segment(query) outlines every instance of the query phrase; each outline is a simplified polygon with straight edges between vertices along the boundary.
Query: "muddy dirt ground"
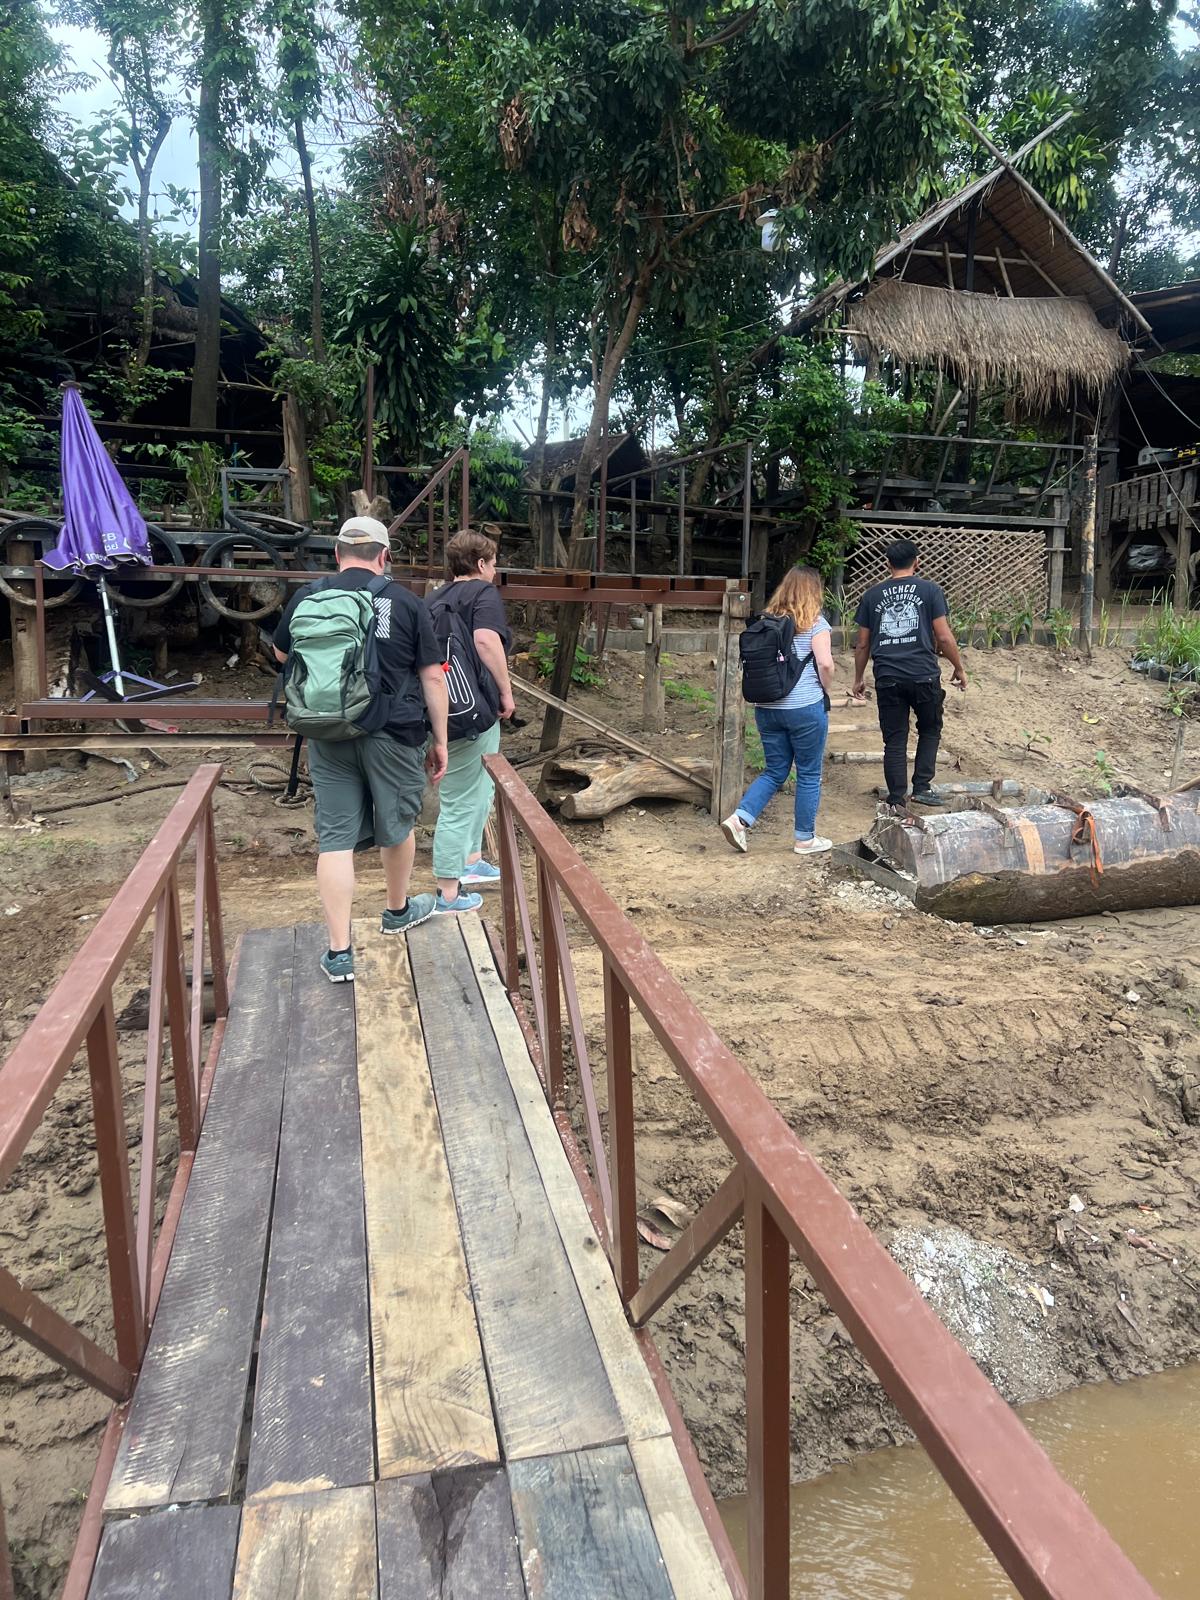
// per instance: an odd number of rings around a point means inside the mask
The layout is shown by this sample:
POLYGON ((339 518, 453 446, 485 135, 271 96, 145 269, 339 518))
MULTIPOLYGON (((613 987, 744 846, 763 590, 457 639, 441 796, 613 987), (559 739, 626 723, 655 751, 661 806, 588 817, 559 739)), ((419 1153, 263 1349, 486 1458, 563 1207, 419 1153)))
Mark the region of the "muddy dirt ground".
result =
MULTIPOLYGON (((1172 909, 1002 931, 944 924, 829 864, 792 855, 790 796, 777 798, 745 857, 731 852, 708 815, 684 803, 646 801, 594 823, 563 824, 573 843, 823 1164, 1012 1401, 1043 1396, 1075 1383, 1156 1370, 1200 1355, 1200 1086, 1192 1025, 1200 994, 1200 909, 1172 909)), ((1176 737, 1166 689, 1131 673, 1120 651, 1099 651, 1092 662, 1024 647, 968 652, 969 692, 948 702, 941 776, 1008 777, 1085 792, 1111 769, 1149 789, 1163 788, 1176 737)), ((146 769, 134 787, 99 761, 32 776, 17 786, 21 812, 44 820, 0 827, 0 1037, 9 1049, 179 791, 148 786, 191 770, 196 758, 170 758, 171 770, 146 769)), ((23 1594, 51 1594, 63 1571, 97 1448, 105 1405, 22 1343, 0 1334, 0 1481, 23 1594)), ((2 1263, 99 1338, 110 1327, 86 1072, 77 1064, 0 1200, 2 1263)), ((656 1318, 656 1335, 716 1492, 742 1488, 742 1267, 739 1229, 656 1318)), ((228 932, 316 917, 309 810, 276 806, 271 772, 232 752, 216 808, 228 932)), ((905 1435, 903 1425, 799 1265, 793 1273, 793 1468, 799 1477, 905 1435)), ((643 1025, 635 1030, 640 1182, 647 1205, 658 1195, 698 1207, 728 1169, 729 1159, 643 1025)), ((706 755, 711 731, 711 657, 678 657, 670 663, 665 752, 706 755)), ((819 828, 841 841, 864 832, 874 812, 875 766, 828 764, 819 828)), ((612 725, 637 730, 642 697, 636 656, 611 654, 600 687, 577 692, 578 703, 612 725)), ((145 1033, 136 1027, 135 989, 147 981, 148 947, 120 993, 131 1153, 136 1159, 145 1033)), ((581 935, 573 940, 593 1061, 603 1062, 599 965, 581 935)), ((873 709, 842 709, 835 695, 833 749, 878 749, 873 709)), ((212 695, 263 694, 265 676, 202 661, 212 695)), ((505 737, 514 760, 534 752, 535 726, 505 737)), ((362 877, 365 909, 382 886, 374 869, 362 877)), ((0 652, 0 702, 10 694, 0 652)))

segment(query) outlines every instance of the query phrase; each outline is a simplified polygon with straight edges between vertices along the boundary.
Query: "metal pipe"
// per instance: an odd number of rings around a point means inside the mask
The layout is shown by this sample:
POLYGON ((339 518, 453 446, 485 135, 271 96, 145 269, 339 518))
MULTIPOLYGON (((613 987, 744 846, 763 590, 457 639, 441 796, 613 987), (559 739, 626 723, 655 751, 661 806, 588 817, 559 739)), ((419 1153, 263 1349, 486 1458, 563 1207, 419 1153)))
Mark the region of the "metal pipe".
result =
POLYGON ((366 377, 363 461, 363 487, 368 500, 374 498, 374 432, 375 410, 375 363, 368 363, 366 377))
POLYGON ((630 487, 630 560, 629 574, 632 579, 636 574, 637 503, 636 479, 632 479, 630 487))
POLYGON ((681 462, 679 474, 678 499, 678 569, 681 576, 684 572, 685 562, 685 521, 686 499, 686 475, 685 466, 681 462))
POLYGON ((113 682, 118 694, 123 697, 125 693, 124 679, 122 675, 115 626, 115 621, 105 577, 101 573, 96 580, 100 597, 113 674, 113 682))

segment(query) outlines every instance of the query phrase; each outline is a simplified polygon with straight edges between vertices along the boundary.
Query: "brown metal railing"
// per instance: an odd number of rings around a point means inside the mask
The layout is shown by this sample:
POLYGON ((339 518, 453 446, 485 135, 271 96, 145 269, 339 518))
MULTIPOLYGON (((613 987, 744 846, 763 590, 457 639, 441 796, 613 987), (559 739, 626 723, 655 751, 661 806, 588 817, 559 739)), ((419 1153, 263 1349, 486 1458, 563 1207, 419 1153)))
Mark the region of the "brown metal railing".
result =
MULTIPOLYGON (((218 1036, 228 1008, 228 983, 219 890, 212 801, 222 768, 210 764, 197 769, 149 845, 0 1070, 0 1186, 9 1179, 81 1047, 87 1054, 113 1314, 115 1356, 0 1267, 0 1324, 119 1404, 128 1398, 141 1363, 199 1134, 217 1038, 205 1063, 203 1052, 205 965, 210 960, 218 1036), (114 999, 115 987, 148 922, 153 921, 145 1081, 135 1203, 132 1188, 114 999), (157 1170, 165 1045, 169 1036, 180 1154, 173 1186, 156 1230, 157 1170), (184 853, 195 842, 191 997, 189 1002, 180 891, 184 853)), ((76 1593, 85 1593, 99 1534, 99 1500, 92 1497, 71 1568, 84 1574, 76 1593)), ((0 1600, 13 1592, 7 1544, 0 1538, 0 1600)), ((100 1454, 111 1462, 118 1431, 111 1420, 100 1454)))
POLYGON ((635 1328, 642 1326, 741 1218, 745 1233, 745 1318, 749 1561, 740 1592, 754 1600, 787 1600, 789 1590, 790 1255, 794 1250, 1020 1592, 1028 1600, 1152 1600, 1154 1592, 929 1306, 586 866, 506 760, 494 755, 485 761, 496 781, 503 889, 502 976, 520 1015, 520 949, 528 967, 534 1027, 527 1031, 553 1106, 561 1103, 564 1081, 563 1002, 600 1196, 591 1198, 622 1297, 635 1328), (635 1006, 733 1156, 728 1176, 644 1283, 639 1275, 630 1005, 635 1006), (608 1100, 607 1143, 600 1123, 563 912, 564 896, 602 953, 608 1100), (518 829, 532 850, 538 908, 536 942, 518 845, 518 829))
POLYGON ((389 540, 421 505, 425 504, 427 512, 427 536, 426 555, 430 564, 434 564, 435 523, 435 492, 440 485, 443 491, 442 565, 445 559, 445 547, 451 536, 451 476, 455 468, 459 468, 459 528, 464 531, 470 523, 470 453, 466 447, 458 447, 432 475, 426 485, 396 516, 388 526, 389 540))

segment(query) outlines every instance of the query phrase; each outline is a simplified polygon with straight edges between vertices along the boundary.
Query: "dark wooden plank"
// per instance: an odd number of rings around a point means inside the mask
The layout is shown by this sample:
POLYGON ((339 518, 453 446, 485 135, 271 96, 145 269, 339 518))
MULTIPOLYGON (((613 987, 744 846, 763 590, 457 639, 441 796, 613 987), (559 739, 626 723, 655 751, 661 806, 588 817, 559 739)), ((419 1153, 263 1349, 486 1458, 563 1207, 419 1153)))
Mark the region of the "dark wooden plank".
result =
POLYGON ((243 1511, 232 1600, 378 1600, 374 1500, 370 1486, 324 1491, 247 1503, 243 1511))
POLYGON ((625 1438, 624 1427, 531 1151, 467 951, 453 919, 434 919, 409 937, 409 951, 483 1345, 505 1457, 536 1456, 625 1438))
POLYGON ((296 1494, 312 1489, 345 1487, 373 1481, 375 1460, 370 1373, 367 1279, 353 985, 331 985, 317 964, 327 942, 324 928, 296 929, 295 965, 279 1158, 248 1461, 246 1496, 296 1494))
POLYGON ((257 1328, 275 1172, 286 1058, 287 1017, 291 991, 294 932, 288 928, 247 934, 242 941, 236 986, 203 1130, 146 1355, 106 1497, 106 1509, 129 1510, 190 1501, 229 1499, 234 1483, 253 1343, 257 1328))
MULTIPOLYGON (((511 1463, 509 1469, 511 1497, 529 1595, 540 1600, 673 1600, 674 1595, 629 1452, 623 1444, 511 1463)), ((693 1600, 681 1594, 677 1600, 693 1600)))
POLYGON ((106 1525, 89 1590, 89 1600, 230 1600, 241 1510, 232 1505, 163 1511, 113 1522, 106 1525))
POLYGON ((474 1467, 381 1482, 375 1487, 380 1600, 526 1600, 507 1480, 502 1468, 474 1467))

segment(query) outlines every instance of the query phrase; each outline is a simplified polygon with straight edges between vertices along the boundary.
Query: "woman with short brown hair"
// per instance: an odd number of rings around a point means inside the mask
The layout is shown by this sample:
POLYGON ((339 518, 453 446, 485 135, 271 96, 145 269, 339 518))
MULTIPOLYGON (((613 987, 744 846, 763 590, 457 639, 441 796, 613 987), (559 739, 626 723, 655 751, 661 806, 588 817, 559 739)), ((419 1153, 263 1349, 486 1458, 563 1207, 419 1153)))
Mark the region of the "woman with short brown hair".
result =
POLYGON ((463 529, 446 543, 445 556, 452 581, 429 599, 434 610, 448 606, 457 613, 471 635, 479 661, 494 682, 496 694, 491 703, 498 706, 498 719, 489 727, 468 737, 450 739, 447 770, 439 785, 439 814, 433 841, 433 870, 439 884, 434 915, 477 911, 483 902, 476 889, 500 882, 500 869, 482 858, 482 842, 495 787, 483 764, 484 756, 499 751, 501 721, 512 717, 515 707, 507 660, 511 639, 502 599, 496 585, 497 543, 485 534, 463 529))
POLYGON ((743 852, 748 849, 748 833, 795 767, 794 850, 800 856, 830 851, 832 842, 815 834, 828 723, 827 692, 835 671, 830 626, 822 614, 823 587, 820 575, 813 567, 799 566, 789 570, 764 608, 771 615, 789 617, 795 627, 792 653, 806 664, 787 696, 775 703, 754 706, 756 724, 764 747, 765 769, 751 784, 735 810, 720 826, 733 847, 743 852))

